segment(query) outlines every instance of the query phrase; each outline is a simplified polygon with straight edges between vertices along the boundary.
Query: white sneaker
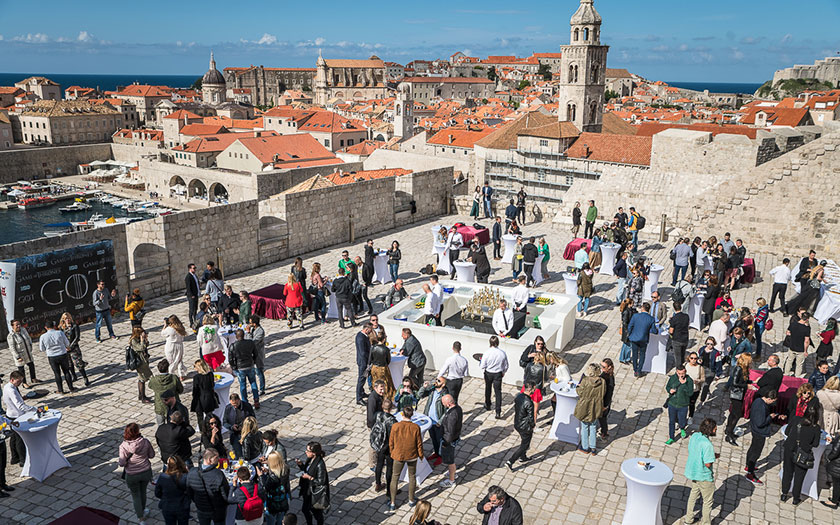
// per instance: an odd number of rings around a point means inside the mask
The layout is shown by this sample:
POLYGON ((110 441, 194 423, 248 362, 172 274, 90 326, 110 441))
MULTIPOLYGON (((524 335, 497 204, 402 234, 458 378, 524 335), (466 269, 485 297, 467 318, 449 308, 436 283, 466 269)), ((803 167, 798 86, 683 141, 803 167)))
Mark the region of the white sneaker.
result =
POLYGON ((443 488, 451 488, 455 486, 456 482, 449 479, 445 479, 438 484, 443 488))
POLYGON ((150 513, 150 508, 146 508, 145 507, 143 516, 144 518, 149 517, 150 513))

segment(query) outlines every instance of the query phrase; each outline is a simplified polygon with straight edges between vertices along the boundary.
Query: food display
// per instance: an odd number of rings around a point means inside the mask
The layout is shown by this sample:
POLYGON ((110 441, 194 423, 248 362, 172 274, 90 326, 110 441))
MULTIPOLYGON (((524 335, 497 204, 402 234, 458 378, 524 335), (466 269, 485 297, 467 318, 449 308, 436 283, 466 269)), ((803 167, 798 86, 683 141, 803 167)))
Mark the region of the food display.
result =
POLYGON ((536 297, 535 302, 536 304, 541 305, 551 305, 555 303, 554 299, 546 297, 536 297))

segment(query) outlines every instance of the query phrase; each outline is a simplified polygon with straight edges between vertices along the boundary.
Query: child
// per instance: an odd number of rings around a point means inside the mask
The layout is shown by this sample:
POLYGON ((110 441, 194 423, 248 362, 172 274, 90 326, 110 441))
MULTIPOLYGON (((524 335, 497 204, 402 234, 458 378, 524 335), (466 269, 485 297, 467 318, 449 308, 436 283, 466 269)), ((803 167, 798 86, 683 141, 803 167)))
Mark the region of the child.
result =
POLYGON ((401 411, 404 407, 409 406, 416 408, 418 403, 417 392, 410 377, 403 377, 402 386, 396 395, 395 400, 398 410, 401 411))

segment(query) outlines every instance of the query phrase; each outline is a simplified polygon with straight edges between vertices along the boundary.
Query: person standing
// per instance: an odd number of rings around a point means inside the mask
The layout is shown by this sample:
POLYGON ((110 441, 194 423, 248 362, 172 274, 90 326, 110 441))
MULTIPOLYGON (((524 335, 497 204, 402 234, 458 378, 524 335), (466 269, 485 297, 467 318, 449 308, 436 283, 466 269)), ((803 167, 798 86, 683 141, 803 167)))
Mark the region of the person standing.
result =
POLYGON ((355 312, 352 306, 352 284, 349 278, 345 274, 346 272, 344 268, 338 268, 338 277, 332 282, 332 292, 335 296, 337 304, 337 311, 340 328, 345 329, 344 325, 345 315, 349 318, 350 324, 356 327, 355 312))
MULTIPOLYGON (((489 342, 490 348, 482 357, 480 363, 480 369, 484 371, 485 391, 485 400, 484 407, 486 411, 491 411, 491 389, 495 396, 495 405, 496 419, 502 419, 501 412, 501 406, 502 398, 501 387, 502 379, 509 367, 506 353, 499 348, 499 338, 495 335, 490 337, 489 342)), ((531 415, 533 420, 533 409, 531 415)))
POLYGON ((174 374, 178 375, 182 381, 186 381, 187 367, 184 362, 184 350, 183 341, 187 333, 185 328, 177 316, 173 315, 164 319, 164 323, 161 335, 165 340, 164 355, 170 364, 170 368, 174 374))
POLYGON ((594 272, 590 267, 589 263, 585 262, 582 266, 577 278, 577 293, 578 297, 577 312, 580 317, 585 317, 587 314, 591 296, 594 286, 593 284, 594 272))
POLYGON ((187 493, 186 477, 188 470, 184 462, 177 456, 171 456, 165 464, 165 471, 159 477, 155 485, 155 495, 159 500, 159 506, 166 525, 189 525, 191 502, 187 493))
POLYGON ((480 212, 483 207, 482 200, 482 192, 480 187, 476 186, 473 196, 473 200, 469 216, 476 220, 480 220, 480 212))
POLYGON ((513 311, 506 307, 508 306, 506 299, 499 300, 499 307, 494 312, 492 320, 492 326, 497 335, 501 337, 507 337, 513 328, 513 311))
POLYGON ((134 288, 131 294, 126 294, 124 306, 124 311, 128 313, 131 323, 132 328, 136 326, 142 326, 142 321, 144 317, 145 313, 144 307, 145 303, 140 293, 140 288, 134 288))
POLYGON ((697 353, 692 351, 688 356, 685 366, 687 375, 692 379, 694 387, 694 392, 691 397, 688 412, 688 425, 692 423, 697 401, 706 382, 705 368, 701 364, 700 359, 697 353))
POLYGON ((225 525, 228 506, 228 499, 230 492, 230 486, 223 472, 217 466, 219 459, 219 454, 214 448, 204 450, 202 463, 198 468, 194 468, 189 471, 186 478, 187 490, 187 495, 194 504, 196 509, 197 519, 200 525, 225 525))
POLYGON ((582 212, 580 208, 580 202, 575 202, 572 212, 572 224, 571 231, 573 234, 573 238, 577 238, 581 224, 582 212))
POLYGON ((492 217, 492 200, 493 188, 490 186, 488 181, 485 181, 482 190, 484 205, 485 218, 488 219, 492 217))
POLYGON ((511 226, 516 220, 518 212, 514 199, 510 199, 508 205, 505 209, 506 232, 510 233, 511 226))
POLYGON ((408 503, 413 507, 416 502, 415 496, 416 484, 416 468, 418 459, 423 457, 423 450, 420 427, 411 420, 415 412, 411 406, 405 406, 402 411, 402 420, 393 424, 389 438, 389 449, 394 463, 392 477, 390 481, 390 494, 391 502, 389 508, 391 512, 396 511, 396 500, 397 490, 403 466, 407 464, 409 486, 408 503))
POLYGON ((322 325, 326 323, 327 302, 326 298, 329 291, 326 288, 326 283, 321 274, 321 266, 319 262, 314 262, 310 274, 311 284, 310 288, 313 292, 313 309, 314 317, 316 322, 320 321, 322 325))
MULTIPOLYGON (((393 460, 390 455, 389 444, 389 439, 392 426, 396 423, 396 418, 390 413, 394 407, 394 402, 390 399, 384 399, 382 402, 382 410, 376 412, 373 426, 371 427, 370 440, 371 447, 376 453, 375 480, 374 491, 380 492, 390 487, 390 484, 393 472, 393 460), (382 482, 383 467, 385 470, 385 483, 382 482)), ((388 495, 390 501, 390 491, 388 495)))
POLYGON ((265 395, 265 331, 260 324, 261 320, 259 316, 255 315, 251 315, 245 328, 245 339, 253 341, 257 351, 257 357, 255 365, 259 387, 259 396, 265 395))
POLYGON ((196 325, 196 315, 198 307, 198 300, 200 292, 200 285, 199 280, 196 274, 196 266, 193 262, 188 265, 188 271, 184 279, 185 285, 185 294, 188 301, 188 312, 189 326, 195 329, 196 325))
POLYGON ((170 456, 178 456, 187 466, 192 467, 190 437, 195 434, 195 429, 190 425, 188 421, 183 420, 181 412, 173 412, 169 422, 158 426, 155 435, 156 442, 160 451, 161 462, 166 464, 170 456))
POLYGON ((676 286, 677 281, 685 278, 692 252, 688 239, 679 238, 676 246, 671 251, 671 257, 674 265, 672 281, 672 287, 676 286))
POLYGON ((668 318, 668 307, 661 301, 661 297, 659 291, 653 291, 651 294, 651 310, 650 314, 655 318, 655 326, 650 333, 659 334, 662 332, 662 328, 668 318))
POLYGON ((444 406, 442 402, 443 396, 449 393, 446 386, 446 380, 442 377, 438 377, 432 386, 427 382, 418 390, 417 395, 418 400, 428 397, 424 412, 432 422, 429 432, 432 442, 434 452, 428 459, 433 461, 433 467, 439 465, 442 461, 439 453, 440 449, 440 443, 443 431, 440 425, 440 420, 444 413, 444 406))
POLYGON ((239 394, 231 393, 229 397, 230 403, 225 407, 222 418, 222 428, 230 433, 230 444, 236 456, 242 457, 241 433, 245 419, 249 417, 255 417, 255 411, 248 402, 240 398, 239 394))
POLYGON ((749 378, 749 372, 752 361, 751 355, 747 353, 743 353, 737 358, 737 362, 732 364, 731 385, 729 390, 730 406, 730 412, 727 420, 725 432, 725 441, 735 446, 738 446, 737 437, 734 432, 735 427, 744 413, 744 400, 749 384, 753 382, 749 378))
POLYGON ((594 200, 590 200, 585 219, 585 225, 584 238, 592 239, 594 233, 594 228, 597 217, 598 211, 594 200))
POLYGON ((400 351, 400 354, 408 357, 407 362, 409 369, 407 376, 411 378, 414 385, 419 385, 423 384, 424 371, 427 360, 419 340, 414 336, 409 328, 403 328, 401 333, 404 340, 404 344, 400 351))
MULTIPOLYGON (((399 277, 399 268, 401 257, 400 243, 395 239, 392 243, 391 248, 386 253, 388 260, 389 269, 391 280, 395 282, 399 277)), ((478 218, 476 213, 476 219, 478 218)))
POLYGON ((697 521, 694 509, 697 498, 702 497, 702 513, 700 521, 700 525, 711 525, 711 513, 713 501, 714 485, 714 473, 713 466, 719 455, 715 453, 710 438, 715 436, 717 426, 714 420, 706 417, 700 424, 699 431, 691 436, 688 447, 688 456, 685 468, 685 478, 691 482, 691 489, 687 503, 686 514, 681 522, 688 524, 697 521))
POLYGON ((455 341, 452 346, 453 355, 447 358, 438 375, 445 378, 447 389, 452 396, 457 405, 460 392, 463 384, 463 380, 468 374, 468 360, 460 354, 461 350, 461 342, 455 341))
POLYGON ((808 350, 811 341, 810 334, 810 323, 809 325, 810 314, 806 311, 799 312, 799 318, 798 322, 792 323, 787 332, 790 344, 784 368, 785 375, 793 375, 799 377, 803 376, 804 372, 804 362, 808 355, 808 350))
POLYGON ((802 488, 805 476, 810 468, 797 461, 798 458, 810 458, 813 466, 814 456, 813 449, 820 445, 821 435, 821 430, 819 426, 819 409, 815 406, 809 406, 799 424, 790 424, 785 427, 786 438, 783 445, 783 460, 781 494, 781 501, 786 502, 790 497, 791 481, 793 485, 793 498, 792 503, 795 507, 801 503, 802 495, 802 488))
POLYGON ((100 329, 103 322, 104 322, 108 330, 110 338, 115 339, 117 338, 113 331, 111 314, 110 299, 116 296, 116 290, 110 291, 105 287, 104 281, 97 281, 97 287, 93 293, 93 304, 95 312, 96 321, 95 326, 95 338, 97 342, 101 342, 100 333, 100 329))
MULTIPOLYGON (((19 389, 24 379, 24 375, 17 371, 12 371, 9 376, 9 380, 3 387, 2 401, 5 408, 5 415, 8 419, 13 420, 27 413, 35 411, 35 408, 30 406, 25 403, 20 393, 19 389)), ((19 464, 22 468, 25 464, 26 452, 26 447, 24 442, 17 432, 12 432, 9 445, 11 448, 11 464, 19 464)))
POLYGON ((422 286, 424 294, 423 313, 424 315, 423 324, 434 326, 438 324, 437 319, 439 308, 437 295, 433 293, 429 284, 425 283, 422 286))
POLYGON ((686 363, 685 354, 689 340, 689 329, 690 319, 687 313, 682 312, 682 304, 675 302, 673 306, 675 312, 669 322, 669 327, 668 331, 670 335, 672 349, 677 363, 686 363))
POLYGON ((514 468, 514 462, 518 460, 525 462, 531 459, 526 455, 532 438, 535 425, 534 410, 534 402, 531 397, 536 387, 533 381, 525 381, 523 388, 516 396, 514 400, 514 429, 520 434, 520 444, 508 461, 507 460, 506 465, 512 472, 514 468))
POLYGON ((147 497, 147 486, 152 479, 151 458, 155 457, 155 452, 149 440, 141 436, 139 426, 135 423, 130 423, 124 428, 123 441, 119 447, 119 466, 123 468, 125 483, 131 494, 135 514, 141 525, 145 525, 145 519, 149 516, 150 510, 146 507, 147 497))
POLYGON ((463 424, 463 411, 452 395, 448 394, 443 396, 442 401, 445 411, 440 421, 440 425, 442 432, 440 447, 440 455, 443 464, 447 466, 449 477, 441 481, 439 485, 444 488, 453 488, 456 484, 456 473, 455 454, 457 445, 460 441, 460 437, 463 424))
POLYGON ((580 421, 580 444, 577 451, 587 454, 596 455, 596 431, 598 423, 598 419, 604 412, 604 400, 606 388, 605 382, 600 376, 600 367, 591 362, 586 368, 584 376, 576 390, 578 398, 574 411, 574 416, 580 421))
POLYGON ((778 395, 776 391, 769 391, 765 396, 755 398, 751 406, 750 415, 750 426, 752 437, 752 441, 746 455, 746 468, 747 472, 746 477, 748 481, 758 486, 762 486, 763 482, 755 475, 756 464, 762 452, 766 440, 772 433, 771 425, 774 414, 770 408, 776 401, 778 395))
POLYGON ((500 260, 502 256, 501 255, 502 235, 501 216, 496 216, 494 222, 492 226, 492 230, 493 254, 494 260, 500 260))
POLYGON ((30 384, 33 385, 41 381, 35 377, 35 370, 32 349, 32 340, 28 332, 18 319, 13 319, 10 324, 12 329, 7 337, 7 342, 12 355, 13 360, 19 373, 23 375, 23 384, 24 388, 30 388, 30 384), (26 383, 24 365, 28 366, 30 377, 30 383, 26 383))
POLYGON ((646 302, 642 304, 642 309, 631 317, 628 327, 628 341, 630 342, 632 351, 632 360, 635 378, 641 377, 643 367, 645 360, 646 349, 649 342, 650 334, 655 325, 655 320, 650 314, 650 303, 646 302))
POLYGON ((835 431, 831 436, 832 437, 830 447, 825 453, 825 457, 827 461, 826 466, 826 474, 831 478, 832 492, 828 500, 822 500, 821 504, 836 511, 840 506, 840 432, 835 431))
MULTIPOLYGON (((153 391, 154 411, 157 425, 161 424, 166 420, 167 408, 163 401, 162 396, 164 392, 171 391, 176 397, 176 401, 180 401, 178 396, 184 392, 184 388, 178 376, 169 373, 169 363, 165 358, 158 362, 157 367, 159 374, 151 377, 148 381, 149 389, 153 391)), ((143 388, 141 394, 145 394, 145 388, 143 388)), ((137 341, 133 336, 132 341, 137 341)))
POLYGON ((299 329, 304 330, 303 307, 303 288, 292 273, 287 276, 287 282, 284 287, 285 302, 287 317, 287 324, 288 328, 293 328, 293 318, 297 318, 300 324, 299 329))
POLYGON ((482 525, 523 525, 523 520, 522 509, 518 501, 514 498, 510 496, 499 486, 494 485, 488 488, 488 494, 477 505, 477 511, 484 516, 483 518, 482 525))
POLYGON ((460 250, 463 246, 463 238, 462 234, 458 232, 456 227, 452 226, 449 231, 443 253, 443 257, 448 257, 451 268, 451 278, 454 279, 456 275, 456 270, 453 263, 459 259, 460 250))
POLYGON ((522 248, 523 264, 523 272, 525 273, 527 280, 527 286, 532 287, 535 281, 533 276, 534 268, 539 251, 535 243, 536 238, 532 236, 522 248))
POLYGON ((615 387, 615 377, 613 361, 609 358, 604 358, 601 362, 601 370, 600 377, 603 381, 605 385, 603 403, 603 410, 598 419, 600 429, 599 434, 602 439, 606 439, 609 437, 608 430, 608 416, 611 410, 611 406, 615 387))
POLYGON ((260 408, 258 387, 256 377, 256 370, 255 366, 258 358, 256 347, 253 340, 245 339, 244 334, 244 330, 238 329, 235 334, 236 340, 231 346, 229 352, 229 362, 238 379, 241 399, 247 402, 248 400, 246 380, 250 385, 254 401, 253 408, 258 409, 260 408))
POLYGON ((218 396, 215 391, 215 384, 213 372, 204 360, 198 358, 193 365, 197 374, 193 377, 192 386, 192 397, 190 411, 196 414, 197 425, 200 430, 204 431, 206 427, 206 416, 210 415, 218 408, 219 404, 218 396))
POLYGON ((472 240, 468 254, 467 260, 475 264, 476 266, 475 270, 476 282, 486 284, 491 271, 490 263, 487 257, 485 248, 481 245, 477 236, 472 240))
POLYGON ((359 332, 355 335, 356 360, 357 368, 356 397, 356 404, 364 406, 365 403, 364 399, 368 397, 364 389, 364 385, 368 375, 368 367, 370 363, 370 353, 371 349, 370 334, 372 330, 370 323, 366 323, 359 332))
POLYGON ((670 377, 666 385, 665 389, 668 394, 667 405, 668 409, 669 421, 668 428, 669 438, 666 442, 666 446, 675 442, 674 424, 678 422, 681 438, 685 438, 687 425, 686 420, 690 399, 694 392, 694 387, 693 380, 688 376, 684 365, 681 364, 676 367, 676 373, 670 377))
POLYGON ((290 510, 291 490, 289 480, 289 467, 283 454, 275 450, 266 455, 266 465, 258 468, 260 485, 266 493, 265 506, 265 525, 282 525, 285 513, 290 510))
POLYGON ((770 270, 770 273, 773 277, 772 293, 769 308, 770 313, 774 312, 774 305, 778 296, 780 303, 780 310, 786 313, 786 300, 785 298, 787 286, 792 277, 791 270, 789 266, 790 262, 790 258, 784 258, 781 265, 777 266, 770 270))
POLYGON ((526 221, 526 202, 527 194, 523 185, 517 194, 516 204, 517 208, 517 217, 519 220, 519 224, 524 225, 526 221))
POLYGON ((543 279, 545 280, 549 278, 548 265, 550 258, 550 253, 549 246, 544 237, 540 239, 538 249, 538 253, 543 256, 541 263, 541 271, 543 279))
POLYGON ((617 279, 616 303, 619 304, 627 297, 628 267, 626 262, 627 258, 627 253, 623 252, 613 267, 613 272, 617 279))
POLYGON ((77 368, 85 383, 85 386, 89 386, 90 382, 88 378, 85 369, 88 364, 84 361, 80 347, 81 332, 79 327, 69 312, 65 312, 61 317, 59 322, 58 329, 64 332, 69 342, 68 353, 68 362, 72 378, 74 382, 78 381, 78 375, 75 373, 77 368))
POLYGON ((70 345, 69 341, 64 333, 58 330, 55 322, 51 320, 47 320, 44 325, 47 331, 39 338, 39 348, 46 353, 51 368, 54 373, 57 387, 57 393, 64 394, 61 375, 63 374, 70 392, 75 392, 76 390, 73 386, 69 365, 69 357, 67 352, 70 345))
POLYGON ((635 253, 638 249, 638 239, 639 223, 640 215, 636 211, 634 207, 629 207, 630 215, 628 222, 628 230, 631 235, 632 251, 635 253))

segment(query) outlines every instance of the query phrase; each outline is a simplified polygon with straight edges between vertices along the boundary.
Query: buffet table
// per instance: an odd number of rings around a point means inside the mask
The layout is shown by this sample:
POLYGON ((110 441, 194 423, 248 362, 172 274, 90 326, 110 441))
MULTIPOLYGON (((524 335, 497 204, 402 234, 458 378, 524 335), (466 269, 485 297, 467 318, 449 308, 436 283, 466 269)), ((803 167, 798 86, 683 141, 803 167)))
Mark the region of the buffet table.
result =
POLYGON ((476 266, 474 263, 468 262, 454 261, 453 263, 456 269, 457 281, 462 282, 475 282, 475 270, 476 266))
POLYGON ((433 247, 433 253, 436 254, 438 259, 437 264, 437 269, 445 271, 447 273, 451 273, 452 268, 449 259, 448 253, 444 254, 446 247, 445 245, 435 244, 433 247))
POLYGON ((488 244, 490 241, 490 230, 486 228, 479 229, 465 225, 456 227, 457 232, 460 233, 463 239, 463 246, 466 247, 472 242, 473 238, 477 237, 482 245, 488 244))
POLYGON ((616 255, 621 247, 621 245, 616 243, 605 243, 600 246, 602 256, 602 260, 599 274, 613 276, 613 270, 616 260, 616 255))
POLYGON ((705 297, 705 293, 702 291, 698 291, 691 299, 689 303, 688 313, 690 320, 690 327, 701 331, 702 316, 703 314, 702 310, 705 297))
MULTIPOLYGON (((783 376, 782 384, 779 389, 778 396, 773 412, 780 414, 787 414, 789 403, 795 398, 798 387, 807 382, 805 378, 799 378, 791 376, 783 376)), ((748 388, 744 398, 744 418, 749 419, 751 406, 757 392, 757 388, 748 388)), ((756 383, 767 370, 762 370, 750 369, 750 380, 756 383)))
POLYGON ((577 275, 564 272, 562 275, 564 280, 565 286, 565 293, 571 295, 577 296, 577 275))
POLYGON ((250 299, 252 303, 252 313, 263 318, 276 320, 285 319, 286 315, 284 285, 278 284, 275 284, 256 290, 250 293, 250 299))
POLYGON ((644 363, 642 368, 643 372, 652 373, 667 374, 667 359, 668 355, 667 350, 667 344, 670 336, 667 333, 663 334, 651 334, 649 340, 646 350, 644 363))
POLYGON ((647 300, 651 300, 651 294, 658 289, 659 279, 661 274, 664 269, 664 266, 656 264, 651 264, 648 278, 644 282, 644 290, 643 299, 647 300))

